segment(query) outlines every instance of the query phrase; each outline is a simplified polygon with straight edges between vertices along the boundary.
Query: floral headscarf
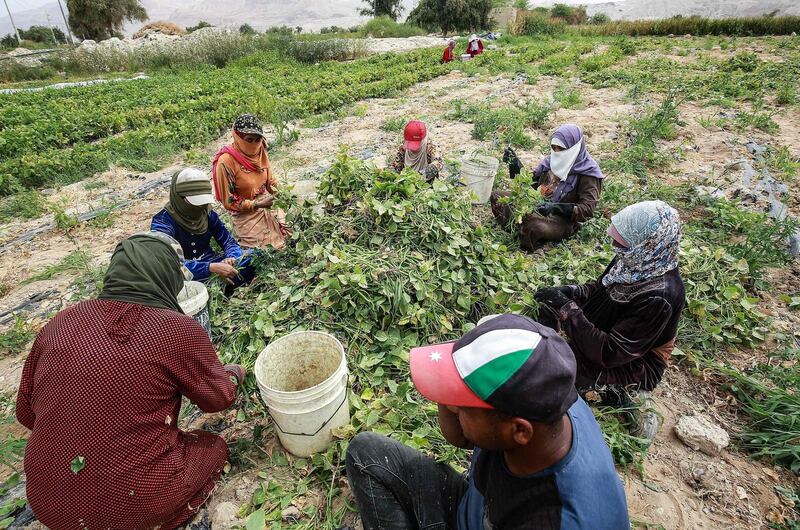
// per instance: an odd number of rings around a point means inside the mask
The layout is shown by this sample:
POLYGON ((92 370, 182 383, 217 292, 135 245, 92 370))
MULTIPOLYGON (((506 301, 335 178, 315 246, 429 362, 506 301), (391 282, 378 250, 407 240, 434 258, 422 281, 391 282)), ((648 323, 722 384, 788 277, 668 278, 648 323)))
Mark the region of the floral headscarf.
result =
POLYGON ((679 213, 664 201, 645 201, 627 207, 612 217, 612 225, 628 245, 626 248, 615 247, 617 258, 607 274, 603 277, 602 282, 606 287, 616 284, 631 284, 661 276, 678 266, 678 256, 681 233, 679 213))

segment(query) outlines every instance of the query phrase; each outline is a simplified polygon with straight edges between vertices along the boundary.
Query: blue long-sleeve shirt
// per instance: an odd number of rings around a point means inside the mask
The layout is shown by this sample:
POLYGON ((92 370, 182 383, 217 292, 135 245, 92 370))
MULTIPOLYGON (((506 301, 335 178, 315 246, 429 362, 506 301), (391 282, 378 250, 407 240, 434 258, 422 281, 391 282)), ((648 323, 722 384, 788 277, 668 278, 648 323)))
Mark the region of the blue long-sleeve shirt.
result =
POLYGON ((210 210, 208 222, 208 231, 203 234, 197 235, 191 234, 180 226, 165 209, 163 209, 152 218, 150 230, 165 233, 178 241, 183 249, 185 260, 185 265, 193 275, 194 281, 205 281, 210 277, 209 265, 222 259, 232 258, 239 259, 243 253, 242 249, 221 220, 216 212, 210 210), (211 240, 212 236, 223 251, 222 257, 211 248, 211 240))

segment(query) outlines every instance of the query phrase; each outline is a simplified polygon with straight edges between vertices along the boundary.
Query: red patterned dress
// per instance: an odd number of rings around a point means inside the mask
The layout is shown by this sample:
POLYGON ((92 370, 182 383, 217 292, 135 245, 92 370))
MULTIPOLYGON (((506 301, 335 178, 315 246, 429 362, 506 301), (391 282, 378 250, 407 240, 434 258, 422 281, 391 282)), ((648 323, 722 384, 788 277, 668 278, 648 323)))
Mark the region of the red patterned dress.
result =
POLYGON ((236 387, 218 359, 205 331, 189 317, 172 311, 112 300, 93 300, 80 303, 59 313, 42 329, 25 364, 17 402, 17 419, 32 431, 24 456, 28 500, 37 518, 52 530, 148 529, 161 525, 161 530, 175 529, 190 519, 209 496, 228 456, 227 444, 218 436, 200 431, 185 433, 176 426, 183 395, 207 412, 222 411, 234 401, 236 387))

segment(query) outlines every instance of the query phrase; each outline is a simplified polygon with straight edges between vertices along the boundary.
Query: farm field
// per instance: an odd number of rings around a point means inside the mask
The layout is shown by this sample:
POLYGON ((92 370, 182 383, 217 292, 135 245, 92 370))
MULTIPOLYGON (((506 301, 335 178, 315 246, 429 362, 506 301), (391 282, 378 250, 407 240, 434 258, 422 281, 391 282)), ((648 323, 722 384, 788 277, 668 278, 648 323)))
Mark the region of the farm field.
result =
MULTIPOLYGON (((453 338, 483 315, 509 309, 534 316, 533 292, 540 286, 587 282, 597 277, 613 253, 605 235, 609 216, 629 203, 659 197, 679 209, 685 224, 681 260, 688 298, 674 363, 655 395, 663 423, 655 443, 647 449, 622 426, 618 410, 595 407, 623 479, 636 528, 797 528, 800 487, 800 397, 800 266, 785 244, 800 220, 800 38, 571 38, 555 39, 507 38, 474 62, 441 66, 439 49, 382 55, 350 62, 302 65, 266 51, 219 69, 152 73, 149 79, 55 91, 0 95, 0 344, 0 389, 7 407, 2 446, 3 478, 17 471, 24 429, 13 422, 13 398, 32 335, 55 311, 94 294, 116 241, 146 227, 168 198, 163 179, 184 164, 210 169, 211 156, 227 139, 226 126, 239 112, 256 112, 272 125, 272 162, 281 183, 294 185, 294 196, 318 195, 324 216, 285 194, 281 196, 296 234, 290 248, 265 258, 258 281, 223 306, 219 286, 212 288, 213 335, 223 361, 251 365, 270 339, 298 329, 327 329, 346 344, 350 366, 352 424, 328 452, 307 460, 283 453, 250 376, 247 394, 227 413, 204 416, 187 406, 183 424, 218 431, 231 443, 232 466, 209 509, 231 502, 238 509, 234 524, 287 528, 331 528, 357 523, 342 466, 347 438, 364 429, 381 432, 465 466, 467 453, 447 447, 437 428, 436 411, 411 388, 405 355, 412 344, 453 338), (481 150, 498 156, 512 144, 529 169, 546 151, 550 129, 569 121, 585 128, 589 150, 608 174, 598 214, 569 242, 527 254, 493 222, 488 207, 474 206, 447 180, 430 190, 412 178, 392 179, 368 164, 383 168, 398 146, 404 122, 413 118, 425 120, 451 174, 463 153, 481 150), (679 416, 703 412, 730 433, 732 446, 715 458, 687 448, 672 433, 679 416), (773 219, 766 214, 781 202, 788 216, 773 219)), ((503 169, 495 187, 510 186, 503 169)))

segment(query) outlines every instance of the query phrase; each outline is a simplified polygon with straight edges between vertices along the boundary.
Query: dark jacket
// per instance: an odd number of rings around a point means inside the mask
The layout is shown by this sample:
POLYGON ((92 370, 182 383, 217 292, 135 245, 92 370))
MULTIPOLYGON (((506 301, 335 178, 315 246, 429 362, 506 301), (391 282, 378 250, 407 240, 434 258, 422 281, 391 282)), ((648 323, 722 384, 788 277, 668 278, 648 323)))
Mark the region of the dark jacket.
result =
POLYGON ((685 304, 685 288, 677 268, 662 276, 630 285, 603 286, 602 280, 614 261, 597 282, 572 287, 571 303, 561 310, 560 321, 578 362, 578 382, 592 380, 601 384, 635 385, 644 390, 652 390, 660 381, 669 362, 681 314, 685 304))
MULTIPOLYGON (((602 185, 602 180, 591 176, 580 176, 578 182, 573 190, 566 194, 560 201, 562 203, 569 203, 575 205, 570 222, 575 229, 579 223, 587 221, 593 217, 595 208, 600 196, 602 185)), ((539 177, 539 188, 542 192, 543 196, 549 199, 554 192, 559 182, 558 178, 549 171, 545 171, 539 177)))

